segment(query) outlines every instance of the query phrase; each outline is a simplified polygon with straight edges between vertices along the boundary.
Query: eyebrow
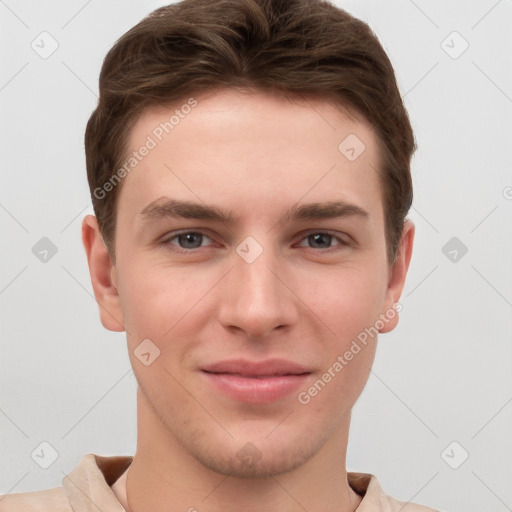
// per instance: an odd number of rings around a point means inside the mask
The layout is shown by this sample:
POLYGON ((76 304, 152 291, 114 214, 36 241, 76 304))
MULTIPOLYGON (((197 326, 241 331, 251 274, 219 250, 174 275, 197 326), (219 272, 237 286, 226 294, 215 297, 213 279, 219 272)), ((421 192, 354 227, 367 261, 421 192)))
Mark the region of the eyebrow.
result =
MULTIPOLYGON (((152 221, 167 218, 178 218, 216 221, 227 224, 237 224, 239 220, 232 211, 222 209, 217 206, 173 199, 164 197, 156 200, 145 207, 139 214, 144 222, 152 221)), ((357 205, 341 201, 330 201, 325 203, 314 202, 290 207, 281 218, 280 222, 319 220, 352 217, 359 217, 365 219, 369 217, 369 213, 357 205)))

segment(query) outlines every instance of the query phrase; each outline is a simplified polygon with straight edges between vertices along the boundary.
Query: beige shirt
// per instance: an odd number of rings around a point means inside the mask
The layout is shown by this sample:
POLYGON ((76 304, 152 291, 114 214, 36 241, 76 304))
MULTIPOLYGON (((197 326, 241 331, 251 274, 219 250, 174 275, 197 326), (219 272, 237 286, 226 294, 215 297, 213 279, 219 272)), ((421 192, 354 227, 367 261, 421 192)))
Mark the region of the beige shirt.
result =
MULTIPOLYGON (((126 512, 111 487, 125 472, 132 461, 132 457, 126 456, 115 456, 107 457, 96 455, 91 453, 84 456, 77 467, 70 474, 63 478, 61 487, 41 491, 0 495, 0 512, 126 512)), ((381 488, 376 477, 370 474, 348 472, 348 482, 353 491, 364 497, 355 512, 440 512, 435 509, 415 504, 398 501, 385 494, 381 488)), ((119 486, 115 486, 119 494, 119 486)))

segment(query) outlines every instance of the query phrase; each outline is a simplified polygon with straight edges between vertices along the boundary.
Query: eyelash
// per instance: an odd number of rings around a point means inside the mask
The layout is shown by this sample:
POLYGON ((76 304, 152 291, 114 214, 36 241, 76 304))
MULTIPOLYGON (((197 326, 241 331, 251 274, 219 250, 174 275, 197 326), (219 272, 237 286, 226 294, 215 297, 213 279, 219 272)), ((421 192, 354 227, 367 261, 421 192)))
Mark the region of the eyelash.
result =
MULTIPOLYGON (((183 235, 194 234, 205 236, 211 240, 212 239, 206 232, 199 230, 190 230, 188 231, 181 231, 172 233, 164 239, 162 240, 161 244, 164 245, 167 250, 180 254, 190 254, 199 252, 202 247, 187 249, 181 248, 171 244, 171 241, 183 235)), ((316 250, 322 253, 330 253, 338 251, 344 247, 351 246, 352 244, 335 233, 336 232, 328 231, 311 231, 303 236, 300 241, 302 241, 313 235, 321 234, 330 236, 334 239, 339 242, 339 244, 327 249, 321 249, 310 247, 310 249, 316 250)))

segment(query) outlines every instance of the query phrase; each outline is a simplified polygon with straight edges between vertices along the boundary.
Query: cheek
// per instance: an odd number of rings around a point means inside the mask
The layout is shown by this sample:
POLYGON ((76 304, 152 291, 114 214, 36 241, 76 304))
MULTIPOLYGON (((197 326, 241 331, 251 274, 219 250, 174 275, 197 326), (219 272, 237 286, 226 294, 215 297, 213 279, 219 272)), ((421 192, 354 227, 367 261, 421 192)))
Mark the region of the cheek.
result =
POLYGON ((375 352, 375 343, 366 346, 349 362, 341 366, 342 370, 335 371, 333 363, 325 368, 325 372, 319 375, 315 381, 297 397, 298 401, 311 417, 316 417, 321 421, 327 415, 328 423, 335 425, 342 421, 344 416, 350 411, 361 394, 368 380, 375 352))
POLYGON ((331 270, 327 276, 314 289, 314 293, 310 294, 311 302, 310 307, 331 329, 337 339, 346 341, 355 337, 364 329, 373 325, 378 317, 385 294, 385 286, 378 274, 367 268, 352 268, 338 272, 331 270))
POLYGON ((212 289, 218 277, 215 272, 202 272, 199 279, 196 272, 184 269, 175 268, 134 258, 124 261, 119 273, 119 288, 121 305, 130 343, 136 343, 145 338, 153 339, 161 349, 167 350, 179 346, 173 341, 186 337, 192 324, 196 330, 202 329, 201 321, 208 319, 212 312, 205 310, 209 302, 204 299, 212 289), (129 269, 140 269, 133 272, 129 269))
POLYGON ((314 387, 320 390, 314 406, 321 412, 322 407, 332 407, 333 420, 353 405, 363 389, 368 379, 375 355, 378 333, 375 325, 379 317, 385 292, 385 281, 379 272, 370 270, 370 266, 346 272, 337 280, 332 279, 322 302, 326 320, 335 334, 330 336, 323 371, 314 387))
POLYGON ((333 294, 330 302, 326 303, 323 313, 324 321, 334 333, 318 341, 323 344, 322 349, 317 352, 321 354, 321 368, 314 382, 299 397, 299 403, 308 405, 320 417, 325 416, 325 411, 329 410, 328 419, 334 426, 351 409, 367 383, 375 355, 378 333, 374 326, 378 316, 375 297, 362 292, 353 294, 333 294))

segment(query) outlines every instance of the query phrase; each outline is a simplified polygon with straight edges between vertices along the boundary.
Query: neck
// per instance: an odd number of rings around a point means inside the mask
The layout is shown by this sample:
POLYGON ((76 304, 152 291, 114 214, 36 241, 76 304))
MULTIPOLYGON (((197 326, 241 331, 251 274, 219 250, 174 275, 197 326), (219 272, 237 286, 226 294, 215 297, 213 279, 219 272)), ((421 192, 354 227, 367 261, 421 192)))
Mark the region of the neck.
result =
POLYGON ((139 390, 138 395, 138 430, 137 451, 127 473, 126 484, 127 503, 123 504, 128 512, 140 512, 148 510, 165 510, 169 512, 217 512, 237 512, 242 509, 248 512, 280 510, 278 512, 353 512, 362 499, 348 485, 345 465, 349 418, 346 427, 329 438, 318 452, 302 465, 289 472, 260 478, 242 478, 221 474, 206 467, 193 457, 162 424, 139 390))

